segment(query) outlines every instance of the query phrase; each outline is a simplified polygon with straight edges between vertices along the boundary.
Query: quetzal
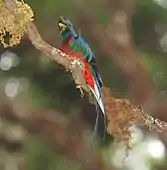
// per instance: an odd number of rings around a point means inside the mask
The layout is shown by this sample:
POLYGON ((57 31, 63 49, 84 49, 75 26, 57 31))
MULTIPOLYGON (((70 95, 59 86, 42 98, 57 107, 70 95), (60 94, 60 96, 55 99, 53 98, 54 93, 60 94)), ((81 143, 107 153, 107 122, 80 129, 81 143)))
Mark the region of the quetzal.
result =
POLYGON ((94 133, 92 139, 92 143, 94 138, 96 134, 98 125, 99 113, 99 106, 104 115, 104 120, 105 118, 105 111, 103 102, 102 97, 102 93, 101 88, 103 84, 100 75, 98 71, 96 59, 94 54, 91 50, 89 46, 84 40, 81 36, 80 32, 78 31, 76 32, 73 27, 72 23, 68 20, 67 20, 62 17, 61 16, 58 22, 58 25, 61 37, 61 44, 59 49, 64 53, 71 57, 72 58, 79 58, 84 66, 84 69, 82 70, 82 74, 84 78, 86 83, 95 97, 97 114, 96 121, 94 129, 94 133))

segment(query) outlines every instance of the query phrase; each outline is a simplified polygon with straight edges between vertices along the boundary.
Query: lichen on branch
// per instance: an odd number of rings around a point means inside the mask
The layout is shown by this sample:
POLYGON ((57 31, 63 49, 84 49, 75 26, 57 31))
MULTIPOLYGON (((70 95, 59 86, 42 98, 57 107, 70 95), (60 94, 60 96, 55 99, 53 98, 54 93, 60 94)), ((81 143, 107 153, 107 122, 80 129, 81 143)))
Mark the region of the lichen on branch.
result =
POLYGON ((52 46, 45 42, 39 34, 35 25, 32 21, 33 21, 33 17, 34 15, 33 11, 30 6, 23 2, 24 1, 12 0, 0 0, 0 4, 2 8, 0 10, 0 14, 2 13, 5 17, 0 19, 1 21, 3 18, 3 22, 0 23, 1 32, 2 32, 0 41, 1 41, 4 46, 4 47, 17 45, 20 43, 21 39, 24 34, 27 34, 29 39, 36 48, 58 63, 62 65, 63 65, 66 70, 70 70, 72 74, 72 76, 77 86, 82 88, 88 92, 89 94, 89 90, 86 85, 81 75, 82 67, 82 65, 80 61, 76 59, 73 59, 63 53, 58 49, 52 46), (6 43, 4 37, 8 32, 10 36, 9 39, 9 43, 6 43))
POLYGON ((29 5, 28 5, 22 1, 13 0, 12 2, 15 7, 12 11, 10 11, 7 5, 8 5, 5 1, 1 0, 0 1, 0 40, 2 43, 4 47, 12 46, 17 45, 20 43, 22 37, 27 31, 29 24, 33 19, 34 14, 32 9, 31 9, 29 5), (8 35, 9 39, 9 40, 7 43, 5 40, 6 35, 8 35))
MULTIPOLYGON (((89 95, 90 91, 86 84, 84 79, 82 75, 82 71, 83 67, 79 59, 73 59, 63 53, 58 49, 50 45, 43 40, 38 31, 35 25, 32 21, 34 15, 32 9, 26 4, 22 1, 12 0, 0 0, 0 40, 5 47, 9 46, 18 45, 23 35, 26 34, 36 49, 37 49, 58 63, 62 65, 65 69, 70 71, 75 82, 77 86, 83 88, 89 95), (5 43, 4 37, 8 32, 10 36, 9 43, 5 43)), ((125 99, 117 99, 113 98, 111 94, 109 89, 104 86, 102 89, 106 114, 109 121, 107 128, 108 133, 114 136, 115 141, 119 141, 119 142, 123 141, 127 142, 127 146, 129 146, 129 141, 131 137, 131 133, 129 128, 130 128, 132 124, 139 124, 146 125, 151 130, 158 132, 162 132, 167 131, 167 126, 166 122, 161 121, 152 117, 148 115, 140 109, 133 105, 129 100, 125 99)))

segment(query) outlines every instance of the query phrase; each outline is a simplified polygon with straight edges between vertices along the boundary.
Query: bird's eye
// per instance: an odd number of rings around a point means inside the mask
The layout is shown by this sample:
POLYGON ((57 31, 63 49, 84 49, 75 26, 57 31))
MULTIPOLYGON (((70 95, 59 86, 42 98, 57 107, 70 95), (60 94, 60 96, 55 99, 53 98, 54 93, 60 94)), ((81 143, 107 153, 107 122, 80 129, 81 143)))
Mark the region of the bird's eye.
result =
POLYGON ((68 25, 67 23, 68 27, 71 27, 71 24, 68 23, 68 25))
POLYGON ((72 25, 71 21, 67 20, 67 23, 69 27, 72 27, 72 25))

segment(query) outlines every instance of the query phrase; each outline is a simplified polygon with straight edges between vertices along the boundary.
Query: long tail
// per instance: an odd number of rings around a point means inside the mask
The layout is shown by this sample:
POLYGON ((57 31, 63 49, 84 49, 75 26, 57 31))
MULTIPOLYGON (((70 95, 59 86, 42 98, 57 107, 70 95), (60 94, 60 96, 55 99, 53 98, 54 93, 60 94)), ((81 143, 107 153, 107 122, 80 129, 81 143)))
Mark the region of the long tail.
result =
POLYGON ((106 122, 106 116, 104 106, 102 99, 102 96, 101 89, 97 81, 94 80, 94 88, 93 90, 90 86, 90 88, 95 98, 96 112, 97 112, 96 121, 94 128, 94 130, 91 141, 91 148, 92 148, 95 136, 97 135, 98 125, 98 123, 100 111, 100 108, 103 113, 104 117, 104 121, 105 127, 104 132, 103 139, 105 138, 106 122))
POLYGON ((104 106, 102 99, 102 96, 100 87, 97 86, 96 81, 94 84, 94 89, 93 89, 90 87, 91 90, 96 99, 97 102, 100 107, 101 110, 104 115, 105 115, 105 111, 104 106))
POLYGON ((90 147, 93 148, 93 146, 94 140, 97 134, 98 130, 99 119, 100 113, 99 106, 95 98, 96 113, 97 113, 96 117, 96 121, 95 122, 93 134, 90 142, 90 147))

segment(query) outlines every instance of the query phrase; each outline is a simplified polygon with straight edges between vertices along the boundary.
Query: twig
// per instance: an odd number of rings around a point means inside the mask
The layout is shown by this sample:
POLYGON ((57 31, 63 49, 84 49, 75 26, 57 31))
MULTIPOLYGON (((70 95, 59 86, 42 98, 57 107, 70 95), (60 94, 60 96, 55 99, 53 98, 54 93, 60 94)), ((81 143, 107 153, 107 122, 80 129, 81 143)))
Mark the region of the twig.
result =
MULTIPOLYGON (((143 123, 150 127, 150 121, 145 121, 146 118, 150 118, 146 116, 143 118, 143 112, 140 110, 135 111, 136 107, 127 100, 119 99, 114 99, 111 94, 109 89, 104 86, 102 90, 104 95, 104 100, 106 113, 109 120, 108 128, 108 132, 114 136, 116 140, 122 140, 129 141, 130 135, 129 127, 135 123, 143 123), (114 128, 117 127, 119 128, 114 128)), ((113 18, 111 20, 114 26, 111 32, 111 37, 105 37, 108 43, 105 43, 104 48, 106 44, 112 47, 113 50, 111 54, 116 54, 114 58, 116 62, 121 68, 125 69, 125 73, 128 76, 132 76, 131 72, 134 71, 138 72, 138 70, 141 71, 140 63, 133 59, 134 53, 130 45, 130 52, 126 50, 131 43, 130 39, 129 34, 127 36, 127 21, 129 21, 126 11, 120 12, 125 8, 129 10, 127 5, 122 7, 112 15, 113 18), (124 41, 121 40, 116 29, 119 26, 124 33, 124 41), (127 60, 130 56, 135 63, 131 63, 129 66, 129 59, 127 63, 127 60), (125 60, 123 61, 121 60, 121 56, 125 60), (120 47, 119 51, 115 50, 120 47), (139 66, 137 68, 134 66, 139 66), (128 63, 128 68, 127 66, 128 63)), ((58 63, 62 65, 67 69, 70 70, 77 86, 81 87, 88 92, 89 91, 81 73, 82 69, 82 65, 80 61, 75 59, 72 59, 64 54, 59 50, 46 43, 41 37, 38 32, 36 26, 30 21, 27 33, 28 37, 34 46, 39 50, 54 60, 58 63)), ((12 14, 15 8, 13 0, 4 0, 7 8, 12 14)), ((146 86, 147 84, 147 88, 149 87, 147 83, 147 77, 139 77, 144 79, 139 81, 143 80, 146 86)), ((148 94, 153 94, 151 87, 148 94)), ((105 42, 103 38, 97 42, 105 42)), ((15 20, 19 23, 17 16, 15 16, 15 20)), ((101 32, 94 31, 96 33, 101 34, 101 32)), ((141 73, 145 76, 145 71, 141 73)), ((163 131, 167 129, 165 125, 163 131)), ((121 3, 121 0, 117 1, 121 3)), ((139 84, 136 78, 135 80, 139 84)), ((148 115, 145 112, 144 115, 148 115)), ((119 3, 117 6, 119 7, 119 3)), ((111 48, 107 48, 110 50, 111 48)), ((148 105, 148 101, 146 104, 148 105)), ((151 121, 151 125, 153 124, 151 121)), ((131 78, 133 81, 132 77, 131 78)))
POLYGON ((133 98, 133 103, 137 105, 142 105, 144 110, 148 113, 152 115, 156 116, 161 119, 167 121, 166 114, 167 110, 167 106, 166 102, 162 102, 159 98, 157 89, 153 85, 153 83, 147 73, 145 69, 140 62, 136 53, 135 46, 132 39, 131 34, 131 18, 133 11, 134 1, 130 0, 124 1, 125 0, 111 1, 103 1, 99 0, 101 5, 108 10, 106 12, 110 15, 110 19, 108 24, 106 28, 99 25, 97 25, 95 17, 91 11, 85 9, 84 5, 80 6, 79 7, 77 3, 77 8, 76 12, 80 12, 81 15, 77 16, 77 20, 84 30, 89 30, 88 34, 96 40, 96 44, 106 56, 112 57, 117 67, 119 68, 127 82, 133 98))
POLYGON ((152 86, 151 81, 146 71, 141 64, 136 53, 135 54, 134 45, 131 36, 131 18, 133 7, 133 0, 129 0, 125 1, 124 0, 112 1, 108 1, 106 0, 100 3, 106 8, 109 15, 109 22, 105 28, 97 24, 94 16, 91 11, 85 10, 85 6, 79 6, 77 12, 80 11, 81 15, 79 15, 78 21, 84 30, 88 29, 90 34, 89 35, 93 35, 94 39, 96 40, 97 44, 102 51, 106 56, 112 57, 116 65, 120 70, 129 84, 129 89, 131 90, 133 98, 133 102, 138 105, 142 105, 147 112, 152 113, 156 109, 152 106, 155 106, 157 101, 157 90, 152 86))
POLYGON ((167 112, 167 106, 166 101, 162 101, 159 96, 159 92, 158 91, 153 84, 153 82, 149 76, 146 70, 142 65, 139 60, 138 55, 137 55, 134 42, 132 38, 132 17, 135 1, 136 0, 129 0, 125 1, 123 0, 113 1, 105 0, 105 7, 108 7, 110 18, 109 22, 106 29, 106 34, 102 37, 103 41, 100 41, 106 44, 105 49, 108 55, 112 57, 118 67, 122 72, 129 85, 129 89, 131 90, 134 103, 142 106, 145 111, 153 116, 155 116, 162 120, 167 121, 167 117, 165 116, 167 112))
MULTIPOLYGON (((50 45, 43 40, 38 31, 34 23, 30 21, 29 26, 27 32, 28 37, 31 42, 35 47, 35 48, 39 50, 55 61, 59 64, 61 64, 66 70, 71 72, 72 74, 72 76, 77 86, 78 86, 88 92, 90 91, 87 87, 87 86, 81 72, 83 68, 83 66, 80 60, 78 59, 71 58, 71 57, 63 53, 58 49, 50 45)), ((17 8, 14 3, 13 0, 4 0, 6 6, 9 11, 14 15, 14 9, 17 8)), ((17 16, 15 16, 15 22, 19 22, 17 18, 17 16)))

